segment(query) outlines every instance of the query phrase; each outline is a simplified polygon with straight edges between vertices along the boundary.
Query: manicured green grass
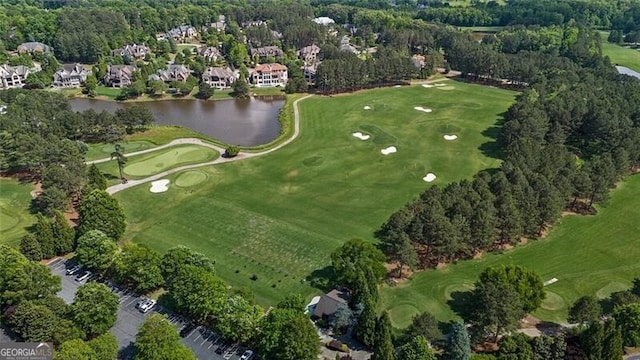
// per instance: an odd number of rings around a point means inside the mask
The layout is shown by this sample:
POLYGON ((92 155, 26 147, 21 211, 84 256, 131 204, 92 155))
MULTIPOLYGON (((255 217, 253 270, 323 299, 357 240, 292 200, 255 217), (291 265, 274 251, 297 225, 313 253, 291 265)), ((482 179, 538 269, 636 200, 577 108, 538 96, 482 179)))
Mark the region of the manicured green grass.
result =
POLYGON ((627 48, 623 46, 606 42, 606 35, 602 43, 602 47, 603 55, 609 56, 612 63, 618 65, 627 67, 640 73, 640 50, 627 48))
MULTIPOLYGON (((181 166, 209 161, 213 160, 219 156, 218 152, 209 148, 197 145, 177 145, 171 147, 139 155, 129 157, 127 162, 122 171, 126 177, 132 179, 137 179, 146 177, 171 169, 181 166)), ((99 169, 110 178, 117 180, 119 177, 119 172, 115 160, 96 164, 99 169)))
POLYGON ((606 207, 599 208, 597 216, 566 216, 552 230, 548 237, 498 254, 485 255, 482 259, 465 261, 449 265, 439 270, 429 270, 415 274, 408 282, 394 287, 384 287, 381 293, 382 308, 389 311, 394 327, 406 327, 410 322, 411 316, 423 311, 429 311, 439 319, 444 321, 455 317, 447 302, 452 291, 459 291, 472 286, 481 271, 489 266, 501 264, 517 264, 538 272, 544 281, 557 277, 557 282, 546 287, 548 297, 534 315, 544 320, 562 323, 566 321, 568 307, 580 296, 593 295, 603 298, 613 292, 628 289, 632 279, 640 276, 640 211, 636 201, 640 196, 640 176, 636 175, 621 183, 606 207))
MULTIPOLYGON (((209 142, 216 143, 213 139, 201 133, 184 127, 178 126, 157 125, 151 127, 146 131, 126 136, 125 140, 119 143, 125 147, 125 153, 138 151, 148 149, 157 146, 166 144, 178 138, 198 138, 209 142)), ((97 143, 89 145, 89 149, 85 157, 87 161, 95 160, 108 157, 113 152, 115 148, 113 144, 97 143)))
MULTIPOLYGON (((232 286, 250 286, 262 305, 271 305, 290 292, 299 292, 307 296, 317 291, 301 280, 330 263, 329 254, 345 241, 356 237, 373 240, 373 233, 392 213, 430 185, 421 180, 427 172, 435 172, 439 178, 433 183, 442 184, 470 177, 480 170, 498 166, 499 160, 490 156, 495 148, 489 135, 515 96, 514 92, 475 85, 452 82, 453 90, 445 91, 420 86, 380 89, 333 97, 313 97, 300 102, 301 134, 293 143, 269 155, 200 169, 208 175, 207 181, 188 188, 170 185, 167 192, 152 195, 147 184, 115 194, 125 208, 129 225, 125 238, 148 245, 161 252, 179 244, 186 245, 215 259, 217 272, 232 286), (362 142, 351 135, 356 131, 370 132, 372 139, 362 142), (398 153, 383 156, 379 150, 391 145, 397 146, 398 153), (443 135, 452 131, 460 137, 455 141, 444 141, 443 135), (432 113, 416 112, 415 105, 433 109, 432 113), (253 273, 259 277, 255 282, 250 279, 253 273), (362 110, 365 105, 371 106, 372 110, 362 110)), ((180 183, 179 173, 168 177, 172 184, 180 183)))
POLYGON ((114 99, 121 93, 121 89, 120 88, 116 88, 103 86, 97 86, 95 90, 96 94, 96 96, 100 97, 101 96, 106 97, 113 100, 114 99))
POLYGON ((29 211, 31 200, 30 192, 33 188, 33 184, 21 184, 17 179, 0 178, 0 244, 4 244, 17 245, 29 226, 34 222, 34 217, 29 211))

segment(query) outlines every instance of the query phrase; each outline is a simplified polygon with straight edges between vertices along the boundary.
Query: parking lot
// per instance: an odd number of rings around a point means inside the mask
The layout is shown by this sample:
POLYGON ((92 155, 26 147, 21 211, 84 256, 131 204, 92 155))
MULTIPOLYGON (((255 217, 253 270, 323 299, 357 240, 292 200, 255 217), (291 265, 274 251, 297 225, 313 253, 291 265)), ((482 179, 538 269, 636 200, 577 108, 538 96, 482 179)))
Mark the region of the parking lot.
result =
MULTIPOLYGON (((131 291, 121 289, 108 282, 104 282, 120 299, 116 322, 109 332, 116 336, 120 349, 119 359, 128 359, 132 358, 134 350, 133 344, 139 327, 143 324, 145 318, 155 313, 163 314, 170 322, 176 326, 182 337, 182 342, 195 353, 198 359, 227 360, 238 360, 244 349, 227 343, 213 332, 202 327, 195 327, 186 319, 165 310, 157 305, 147 313, 143 313, 136 308, 136 304, 140 301, 141 297, 131 291), (216 353, 217 349, 221 354, 216 353)), ((63 259, 58 259, 48 264, 54 274, 61 277, 62 290, 57 295, 68 303, 72 303, 76 290, 82 283, 75 280, 76 275, 66 275, 66 269, 71 267, 75 264, 63 259)))

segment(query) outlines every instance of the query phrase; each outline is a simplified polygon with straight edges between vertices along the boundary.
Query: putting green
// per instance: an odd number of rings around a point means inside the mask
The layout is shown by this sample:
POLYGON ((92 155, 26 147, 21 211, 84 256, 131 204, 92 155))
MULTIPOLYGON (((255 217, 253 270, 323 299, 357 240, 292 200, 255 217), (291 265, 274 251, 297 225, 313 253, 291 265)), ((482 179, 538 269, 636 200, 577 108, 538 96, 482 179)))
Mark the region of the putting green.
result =
POLYGON ((217 152, 209 148, 195 145, 189 145, 185 146, 178 146, 165 149, 152 153, 154 156, 141 161, 135 161, 124 166, 123 172, 127 175, 135 177, 144 177, 156 174, 169 169, 182 165, 203 162, 214 157, 217 152))
POLYGON ((543 300, 541 304, 541 308, 552 311, 556 311, 562 309, 565 305, 565 303, 562 297, 555 293, 550 291, 545 291, 546 296, 544 300, 543 300))
POLYGON ((195 170, 189 170, 179 174, 175 181, 175 185, 181 187, 189 187, 197 185, 203 182, 208 178, 207 174, 201 171, 195 170))
POLYGON ((415 306, 411 304, 400 304, 388 310, 388 312, 392 321, 392 325, 398 327, 393 321, 398 321, 403 324, 410 323, 415 315, 420 314, 420 310, 415 306))
POLYGON ((601 288, 596 292, 596 296, 600 299, 606 298, 607 297, 612 293, 629 289, 629 285, 618 282, 612 282, 601 288))
POLYGON ((438 127, 437 129, 440 134, 445 134, 443 135, 450 134, 457 134, 461 132, 462 128, 458 126, 449 124, 445 124, 438 127))

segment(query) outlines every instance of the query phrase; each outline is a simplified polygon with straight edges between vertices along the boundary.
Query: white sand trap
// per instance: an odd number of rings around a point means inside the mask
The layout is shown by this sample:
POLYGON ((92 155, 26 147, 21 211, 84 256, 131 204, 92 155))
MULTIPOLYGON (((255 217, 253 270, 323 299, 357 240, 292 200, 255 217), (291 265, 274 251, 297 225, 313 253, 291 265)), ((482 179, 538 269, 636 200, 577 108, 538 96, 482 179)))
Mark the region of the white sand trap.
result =
POLYGON ((423 181, 427 182, 431 182, 435 180, 436 179, 436 175, 432 173, 427 173, 425 177, 423 177, 423 181))
POLYGON ((418 107, 414 107, 414 109, 420 111, 428 113, 432 112, 432 109, 426 108, 419 106, 418 107))
POLYGON ((396 88, 400 88, 402 86, 400 85, 395 85, 394 87, 396 88))
POLYGON ((155 193, 159 193, 164 192, 168 190, 168 185, 170 181, 167 179, 163 179, 161 180, 155 181, 150 184, 152 185, 149 192, 155 193))
POLYGON ((422 84, 422 87, 427 88, 431 88, 435 85, 427 84, 422 84))
POLYGON ((369 106, 364 106, 364 110, 369 110, 372 108, 369 106))
POLYGON ((351 135, 361 140, 368 140, 370 137, 370 135, 366 135, 360 132, 355 132, 351 135))
POLYGON ((433 86, 438 87, 442 87, 447 85, 442 83, 438 83, 433 85, 433 86))
POLYGON ((445 135, 443 136, 445 140, 452 141, 450 140, 455 140, 459 137, 456 135, 445 135))
POLYGON ((548 280, 543 283, 544 286, 550 285, 558 281, 558 279, 557 278, 553 278, 549 280, 548 280))
POLYGON ((391 154, 397 152, 397 150, 395 146, 390 146, 386 148, 381 150, 381 152, 384 156, 385 155, 391 154))

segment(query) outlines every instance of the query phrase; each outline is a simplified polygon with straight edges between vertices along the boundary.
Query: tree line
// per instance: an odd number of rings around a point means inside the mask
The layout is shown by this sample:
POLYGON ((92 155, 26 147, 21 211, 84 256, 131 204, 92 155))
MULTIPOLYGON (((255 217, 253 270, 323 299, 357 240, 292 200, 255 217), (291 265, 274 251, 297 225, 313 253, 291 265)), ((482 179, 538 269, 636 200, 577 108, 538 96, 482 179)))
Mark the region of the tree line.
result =
POLYGON ((0 97, 7 105, 6 114, 0 115, 0 171, 7 173, 26 173, 42 182, 42 193, 37 200, 39 207, 50 215, 56 210, 66 211, 71 205, 72 201, 78 201, 82 195, 97 187, 104 188, 90 178, 84 159, 89 143, 115 143, 123 139, 125 135, 145 130, 154 120, 150 111, 142 106, 133 106, 120 109, 113 113, 105 111, 98 113, 91 109, 80 112, 72 111, 69 102, 63 95, 44 91, 25 91, 18 88, 0 92, 0 97))

